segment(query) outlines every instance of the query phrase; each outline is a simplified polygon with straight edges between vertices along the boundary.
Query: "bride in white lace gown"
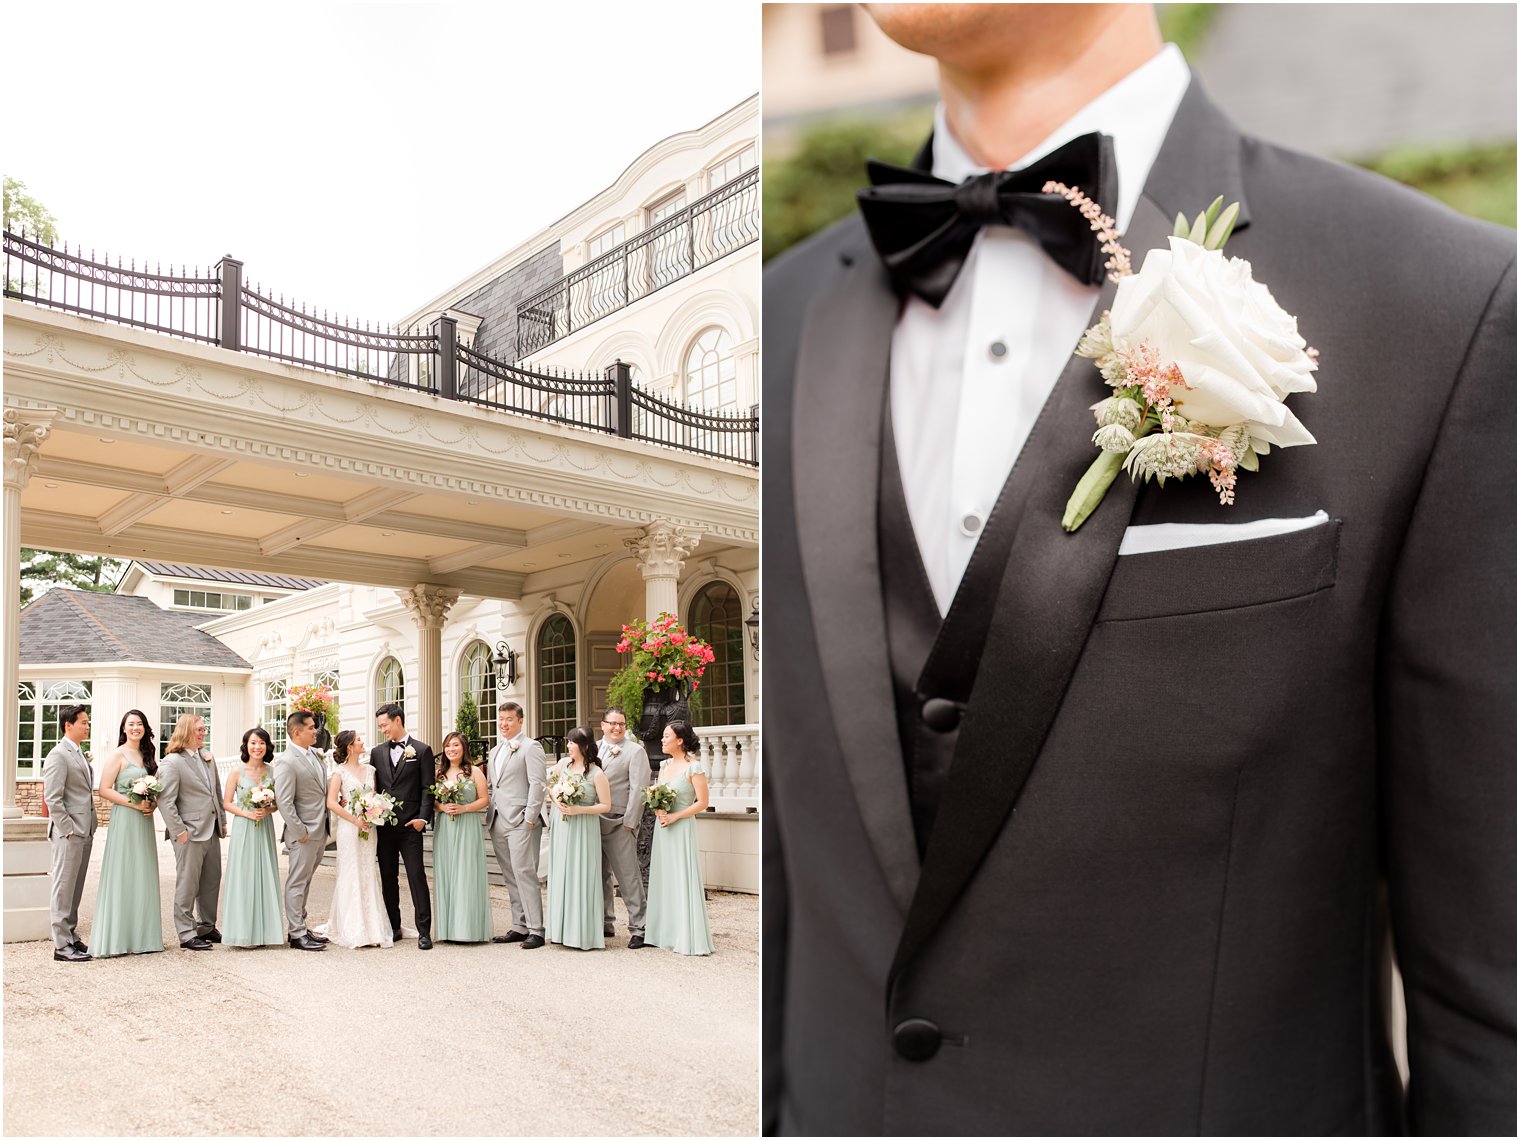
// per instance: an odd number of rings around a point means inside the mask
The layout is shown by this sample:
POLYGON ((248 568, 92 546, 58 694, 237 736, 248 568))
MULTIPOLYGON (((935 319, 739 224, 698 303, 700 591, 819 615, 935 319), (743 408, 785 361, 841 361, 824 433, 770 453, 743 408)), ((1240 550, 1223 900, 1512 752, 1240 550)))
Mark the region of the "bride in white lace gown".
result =
POLYGON ((357 818, 344 808, 355 789, 374 790, 375 769, 360 759, 366 754, 363 740, 351 729, 339 733, 334 743, 334 754, 343 758, 328 783, 328 808, 339 818, 336 827, 337 875, 326 934, 332 943, 347 948, 393 945, 392 933, 382 897, 377 855, 377 841, 372 827, 368 841, 360 839, 357 818))

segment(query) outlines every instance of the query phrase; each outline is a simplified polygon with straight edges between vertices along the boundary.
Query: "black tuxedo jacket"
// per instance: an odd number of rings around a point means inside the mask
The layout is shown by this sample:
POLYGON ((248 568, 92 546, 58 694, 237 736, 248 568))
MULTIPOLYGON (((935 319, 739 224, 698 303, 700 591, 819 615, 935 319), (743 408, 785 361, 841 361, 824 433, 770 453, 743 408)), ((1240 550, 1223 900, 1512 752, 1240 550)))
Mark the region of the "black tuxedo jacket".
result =
POLYGON ((1090 405, 1108 393, 1090 359, 1071 360, 1015 465, 1009 499, 1020 518, 941 805, 922 863, 915 849, 889 675, 877 540, 878 473, 889 343, 900 306, 856 217, 783 256, 767 273, 764 296, 765 862, 764 867, 766 1128, 800 1134, 1347 1134, 1416 1131, 1514 1134, 1515 238, 1375 176, 1244 138, 1194 84, 1180 107, 1125 240, 1137 260, 1220 193, 1243 211, 1227 252, 1247 259, 1321 353, 1318 392, 1290 399, 1318 444, 1274 452, 1239 480, 1237 506, 1222 509, 1205 478, 1138 487, 1123 474, 1081 531, 1061 531, 1062 506, 1094 454, 1090 405), (1305 517, 1322 508, 1331 524, 1258 540, 1116 558, 1127 524, 1305 517), (1407 991, 1411 1082, 1405 1097, 1388 1047, 1382 1006, 1389 930, 1407 991))
POLYGON ((416 759, 394 766, 390 758, 391 746, 390 741, 383 741, 371 749, 370 760, 376 771, 376 791, 390 793, 397 801, 396 823, 398 827, 418 818, 431 822, 433 811, 433 799, 428 790, 436 780, 436 764, 431 747, 415 737, 410 737, 408 742, 416 751, 416 759))

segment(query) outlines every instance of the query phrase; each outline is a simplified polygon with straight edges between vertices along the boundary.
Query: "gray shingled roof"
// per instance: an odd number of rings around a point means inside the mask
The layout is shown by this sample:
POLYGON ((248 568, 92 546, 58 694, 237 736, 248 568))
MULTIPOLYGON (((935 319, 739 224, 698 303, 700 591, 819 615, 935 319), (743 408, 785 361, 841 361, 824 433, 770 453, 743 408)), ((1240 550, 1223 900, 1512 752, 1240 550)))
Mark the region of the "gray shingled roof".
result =
POLYGON ((223 643, 193 626, 222 615, 163 609, 147 598, 57 587, 39 596, 21 612, 19 624, 21 664, 40 664, 110 661, 134 661, 244 669, 251 666, 223 643))
POLYGON ((207 567, 139 560, 135 563, 148 572, 164 576, 224 582, 260 587, 302 590, 314 588, 327 584, 325 580, 239 571, 232 571, 207 567))

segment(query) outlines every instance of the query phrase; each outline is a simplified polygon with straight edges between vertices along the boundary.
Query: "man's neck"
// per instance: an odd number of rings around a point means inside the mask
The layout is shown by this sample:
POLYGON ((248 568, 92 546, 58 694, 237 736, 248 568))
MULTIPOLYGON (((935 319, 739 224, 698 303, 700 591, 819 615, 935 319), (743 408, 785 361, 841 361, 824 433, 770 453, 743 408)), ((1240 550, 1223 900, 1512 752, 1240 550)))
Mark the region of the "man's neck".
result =
POLYGON ((1024 156, 1084 106, 1157 54, 1163 46, 1148 5, 1133 5, 1133 12, 1111 21, 1084 38, 1064 38, 1035 49, 1033 45, 1005 63, 973 69, 940 62, 940 88, 948 126, 958 142, 974 160, 989 169, 1003 169, 1024 156))

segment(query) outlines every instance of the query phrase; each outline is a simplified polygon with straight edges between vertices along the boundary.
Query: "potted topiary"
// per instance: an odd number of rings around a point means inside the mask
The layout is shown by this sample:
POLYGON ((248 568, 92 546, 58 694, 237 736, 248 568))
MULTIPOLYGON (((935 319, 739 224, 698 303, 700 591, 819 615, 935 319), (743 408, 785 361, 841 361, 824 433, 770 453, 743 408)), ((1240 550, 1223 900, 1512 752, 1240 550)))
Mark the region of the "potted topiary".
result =
POLYGON ((307 711, 313 713, 318 731, 317 750, 326 757, 330 752, 333 735, 338 728, 338 705, 336 693, 326 684, 291 685, 286 693, 290 711, 307 711))
POLYGON ((622 637, 615 647, 620 654, 629 654, 628 660, 612 677, 608 686, 608 702, 623 711, 630 725, 638 723, 638 734, 656 765, 661 752, 658 742, 666 724, 673 719, 689 719, 704 670, 715 659, 711 645, 690 635, 672 614, 662 612, 652 624, 639 620, 622 626, 622 637))

